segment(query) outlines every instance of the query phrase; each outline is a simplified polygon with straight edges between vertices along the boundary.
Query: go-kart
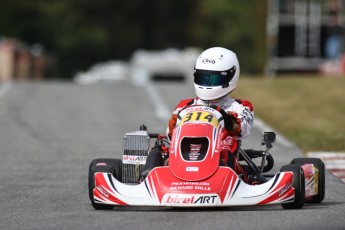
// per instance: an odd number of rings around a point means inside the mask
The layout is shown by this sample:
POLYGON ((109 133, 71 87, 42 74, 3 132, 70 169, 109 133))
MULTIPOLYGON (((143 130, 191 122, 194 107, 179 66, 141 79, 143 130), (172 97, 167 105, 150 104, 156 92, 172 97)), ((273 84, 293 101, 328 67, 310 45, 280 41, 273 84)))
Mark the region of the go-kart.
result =
POLYGON ((273 167, 274 161, 272 156, 269 152, 275 140, 275 132, 263 132, 262 145, 266 146, 266 150, 241 149, 240 141, 233 159, 232 165, 240 169, 240 173, 236 173, 233 168, 223 162, 220 157, 220 148, 226 121, 223 110, 207 106, 191 106, 180 112, 176 127, 173 132, 170 140, 167 136, 148 132, 144 124, 138 131, 126 133, 123 140, 123 154, 122 159, 99 158, 90 162, 88 184, 91 203, 95 209, 111 209, 115 206, 162 206, 185 207, 221 207, 280 204, 285 209, 301 209, 306 202, 319 203, 325 198, 325 165, 319 158, 297 158, 292 160, 290 164, 283 166, 280 171, 274 174, 267 174, 273 167), (151 142, 155 144, 151 149, 151 142), (262 160, 260 164, 254 162, 262 160))

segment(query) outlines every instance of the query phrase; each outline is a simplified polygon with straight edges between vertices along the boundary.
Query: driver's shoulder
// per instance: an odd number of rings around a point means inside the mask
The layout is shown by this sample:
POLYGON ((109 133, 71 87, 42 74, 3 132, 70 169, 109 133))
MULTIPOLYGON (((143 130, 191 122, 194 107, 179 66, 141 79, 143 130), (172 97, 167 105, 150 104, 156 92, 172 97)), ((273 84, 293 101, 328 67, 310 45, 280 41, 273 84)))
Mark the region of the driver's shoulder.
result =
POLYGON ((252 104, 249 100, 243 99, 234 99, 235 102, 242 106, 249 108, 249 109, 251 112, 254 111, 254 108, 252 104))
POLYGON ((184 99, 180 101, 176 107, 176 109, 181 108, 192 105, 196 104, 195 103, 196 98, 187 98, 189 99, 184 99))
POLYGON ((224 110, 228 111, 228 110, 232 111, 241 110, 246 108, 251 112, 255 111, 254 110, 252 103, 250 101, 243 99, 237 99, 229 98, 222 106, 224 110))

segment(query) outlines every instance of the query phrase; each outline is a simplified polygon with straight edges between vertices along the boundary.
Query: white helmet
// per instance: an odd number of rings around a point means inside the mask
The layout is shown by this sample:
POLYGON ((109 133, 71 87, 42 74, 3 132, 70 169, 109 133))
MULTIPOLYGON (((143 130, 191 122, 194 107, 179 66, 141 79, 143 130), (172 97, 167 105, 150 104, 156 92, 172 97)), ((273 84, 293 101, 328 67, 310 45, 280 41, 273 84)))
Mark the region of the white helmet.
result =
POLYGON ((209 101, 218 99, 228 94, 234 90, 237 86, 240 71, 239 64, 237 57, 235 53, 227 49, 219 47, 214 47, 206 50, 199 56, 196 62, 194 69, 194 82, 195 92, 198 97, 203 100, 209 101))

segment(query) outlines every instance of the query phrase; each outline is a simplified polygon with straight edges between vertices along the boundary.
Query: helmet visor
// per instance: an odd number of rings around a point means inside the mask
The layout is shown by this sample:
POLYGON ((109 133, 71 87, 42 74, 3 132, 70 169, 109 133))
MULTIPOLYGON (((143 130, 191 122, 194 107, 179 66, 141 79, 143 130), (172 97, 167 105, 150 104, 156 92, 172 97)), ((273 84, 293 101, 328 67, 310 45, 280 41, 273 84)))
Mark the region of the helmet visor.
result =
POLYGON ((221 86, 226 84, 229 82, 229 78, 220 74, 214 73, 196 73, 198 72, 194 73, 194 81, 197 85, 204 86, 211 86, 209 87, 216 86, 221 86))
POLYGON ((233 66, 232 68, 226 71, 215 71, 201 70, 195 69, 194 76, 194 83, 201 86, 207 86, 211 87, 216 86, 225 86, 227 87, 230 81, 233 77, 235 74, 236 70, 236 66, 233 66))

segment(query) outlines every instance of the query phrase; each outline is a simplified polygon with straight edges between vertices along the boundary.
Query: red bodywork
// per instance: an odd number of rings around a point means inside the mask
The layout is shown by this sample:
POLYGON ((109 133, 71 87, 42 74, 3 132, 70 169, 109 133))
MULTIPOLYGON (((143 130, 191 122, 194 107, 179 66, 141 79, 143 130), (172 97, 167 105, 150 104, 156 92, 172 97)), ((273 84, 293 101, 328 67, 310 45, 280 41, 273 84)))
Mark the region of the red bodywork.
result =
POLYGON ((249 185, 231 168, 224 166, 219 166, 220 160, 220 144, 222 137, 221 115, 208 107, 206 111, 198 109, 190 111, 186 116, 189 119, 182 118, 173 132, 169 152, 169 165, 157 167, 150 172, 143 182, 137 185, 127 185, 120 182, 114 178, 111 174, 99 172, 94 174, 95 182, 95 186, 93 192, 96 203, 115 205, 173 206, 186 206, 190 207, 201 206, 225 206, 258 205, 291 202, 294 197, 294 189, 292 186, 293 173, 289 172, 278 173, 270 180, 265 183, 257 185, 249 185))

